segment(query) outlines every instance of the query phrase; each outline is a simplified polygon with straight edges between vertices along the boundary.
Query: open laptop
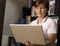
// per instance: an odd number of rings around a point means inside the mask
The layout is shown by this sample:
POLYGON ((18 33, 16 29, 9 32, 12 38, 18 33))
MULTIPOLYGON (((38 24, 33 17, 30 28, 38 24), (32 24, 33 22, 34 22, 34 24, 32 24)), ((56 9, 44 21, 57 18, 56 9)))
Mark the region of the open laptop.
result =
POLYGON ((21 42, 21 43, 25 40, 27 40, 34 44, 46 45, 44 34, 41 26, 37 25, 33 25, 25 24, 10 24, 11 30, 16 40, 16 42, 21 42))

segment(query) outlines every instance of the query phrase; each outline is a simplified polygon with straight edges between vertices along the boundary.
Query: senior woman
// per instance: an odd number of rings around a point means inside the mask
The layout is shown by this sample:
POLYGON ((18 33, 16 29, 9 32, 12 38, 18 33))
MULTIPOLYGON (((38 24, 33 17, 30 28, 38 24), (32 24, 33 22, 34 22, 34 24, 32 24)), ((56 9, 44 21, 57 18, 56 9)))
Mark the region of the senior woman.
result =
MULTIPOLYGON (((48 17, 49 4, 49 1, 47 0, 36 0, 35 7, 36 15, 39 17, 37 19, 31 22, 31 25, 38 25, 42 26, 44 34, 46 39, 46 43, 54 43, 56 39, 57 31, 57 26, 56 22, 52 19, 48 17)), ((35 44, 30 43, 30 41, 26 39, 24 42, 25 45, 31 46, 35 46, 35 44)))

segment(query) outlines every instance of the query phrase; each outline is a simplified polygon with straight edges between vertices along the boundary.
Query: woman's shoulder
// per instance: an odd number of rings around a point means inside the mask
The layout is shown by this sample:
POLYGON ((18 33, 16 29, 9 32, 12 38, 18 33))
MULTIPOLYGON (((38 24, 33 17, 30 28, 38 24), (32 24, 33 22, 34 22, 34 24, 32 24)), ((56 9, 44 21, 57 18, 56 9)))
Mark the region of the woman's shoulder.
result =
POLYGON ((49 17, 48 17, 47 21, 51 23, 55 23, 55 20, 49 17))

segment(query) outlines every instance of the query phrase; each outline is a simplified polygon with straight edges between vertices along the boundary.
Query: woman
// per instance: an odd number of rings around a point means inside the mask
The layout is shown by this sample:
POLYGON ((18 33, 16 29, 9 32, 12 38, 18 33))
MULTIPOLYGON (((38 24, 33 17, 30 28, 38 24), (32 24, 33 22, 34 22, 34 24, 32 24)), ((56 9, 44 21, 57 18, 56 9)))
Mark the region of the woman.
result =
MULTIPOLYGON (((36 2, 35 9, 36 7, 35 11, 36 9, 36 15, 39 17, 37 19, 31 22, 31 25, 38 25, 42 26, 43 30, 46 40, 46 42, 50 43, 48 42, 53 43, 54 43, 56 39, 57 29, 57 25, 54 20, 48 17, 49 4, 49 1, 47 0, 37 0, 36 2)), ((36 46, 33 44, 29 42, 31 41, 26 40, 25 39, 24 44, 30 46, 36 46)))

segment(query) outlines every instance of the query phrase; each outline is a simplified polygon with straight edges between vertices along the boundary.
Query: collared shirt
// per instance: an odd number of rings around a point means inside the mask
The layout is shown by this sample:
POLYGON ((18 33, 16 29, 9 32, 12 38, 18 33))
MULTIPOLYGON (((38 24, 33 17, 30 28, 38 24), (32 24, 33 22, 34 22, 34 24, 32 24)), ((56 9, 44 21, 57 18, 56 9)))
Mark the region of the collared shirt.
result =
MULTIPOLYGON (((57 34, 57 23, 52 19, 48 17, 45 17, 42 22, 43 23, 39 23, 40 26, 42 26, 45 37, 46 39, 47 37, 47 35, 51 33, 56 34, 57 34)), ((38 20, 37 19, 33 21, 32 20, 31 25, 38 25, 37 22, 38 20)))

